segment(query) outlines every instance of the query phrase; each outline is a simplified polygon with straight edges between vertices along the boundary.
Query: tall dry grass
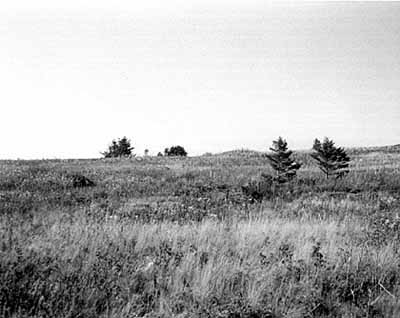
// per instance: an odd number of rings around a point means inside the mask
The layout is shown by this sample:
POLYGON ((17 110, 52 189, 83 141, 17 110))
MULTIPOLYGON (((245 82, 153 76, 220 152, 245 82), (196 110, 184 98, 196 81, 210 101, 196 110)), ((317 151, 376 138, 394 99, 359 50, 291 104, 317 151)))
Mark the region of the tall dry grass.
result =
POLYGON ((143 224, 111 219, 95 222, 81 211, 72 216, 56 211, 50 216, 38 214, 32 222, 11 225, 5 217, 1 218, 1 290, 2 316, 8 316, 17 313, 22 316, 94 317, 98 316, 127 317, 149 315, 167 317, 202 317, 206 316, 237 317, 325 317, 340 317, 352 313, 361 317, 377 312, 393 317, 399 314, 398 297, 400 296, 398 270, 400 262, 395 241, 377 247, 366 243, 364 228, 357 222, 283 220, 279 218, 256 219, 226 223, 211 221, 181 225, 175 223, 143 224))

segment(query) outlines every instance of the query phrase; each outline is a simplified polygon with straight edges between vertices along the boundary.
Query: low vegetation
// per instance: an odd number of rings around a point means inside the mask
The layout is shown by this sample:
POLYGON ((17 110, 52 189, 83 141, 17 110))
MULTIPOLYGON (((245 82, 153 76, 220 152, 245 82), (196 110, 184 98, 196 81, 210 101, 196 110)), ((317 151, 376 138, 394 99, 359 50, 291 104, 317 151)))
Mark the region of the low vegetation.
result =
POLYGON ((347 174, 342 179, 328 178, 320 172, 318 163, 306 153, 292 153, 289 157, 302 164, 290 182, 274 182, 275 171, 263 153, 245 151, 188 158, 161 156, 138 158, 110 158, 95 160, 0 161, 0 317, 272 317, 400 317, 400 216, 400 156, 398 152, 352 151, 347 174))

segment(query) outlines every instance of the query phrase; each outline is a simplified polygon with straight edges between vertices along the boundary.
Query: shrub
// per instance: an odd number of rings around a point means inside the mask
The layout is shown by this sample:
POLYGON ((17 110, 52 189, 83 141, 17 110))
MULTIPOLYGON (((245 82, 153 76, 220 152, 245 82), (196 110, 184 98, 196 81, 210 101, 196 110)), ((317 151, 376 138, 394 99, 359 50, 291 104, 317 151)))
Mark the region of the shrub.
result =
POLYGON ((107 151, 103 152, 102 155, 106 158, 123 157, 130 156, 134 147, 131 147, 131 141, 124 136, 122 139, 118 139, 118 141, 114 140, 112 142, 107 151))
POLYGON ((301 164, 295 161, 292 157, 293 152, 288 149, 287 141, 280 137, 275 141, 273 141, 273 146, 269 149, 273 152, 271 154, 267 154, 267 157, 271 166, 277 173, 276 180, 281 183, 289 181, 295 177, 297 173, 297 171, 301 166, 301 164))
POLYGON ((254 203, 255 202, 261 202, 265 198, 271 198, 274 193, 273 179, 270 175, 262 174, 260 178, 252 179, 250 181, 243 185, 241 187, 243 194, 250 198, 250 202, 254 203))
POLYGON ((70 177, 72 181, 72 185, 74 188, 89 187, 95 186, 95 183, 91 180, 84 176, 79 174, 73 174, 75 175, 71 175, 70 177))
POLYGON ((173 146, 169 148, 166 148, 164 151, 165 156, 187 156, 187 153, 183 147, 178 145, 179 146, 173 146))
POLYGON ((336 147, 333 141, 325 137, 325 138, 322 144, 318 139, 315 139, 313 147, 314 152, 310 156, 316 160, 321 171, 323 171, 327 179, 331 176, 336 176, 336 178, 340 178, 349 172, 349 165, 350 159, 344 149, 340 147, 336 147))

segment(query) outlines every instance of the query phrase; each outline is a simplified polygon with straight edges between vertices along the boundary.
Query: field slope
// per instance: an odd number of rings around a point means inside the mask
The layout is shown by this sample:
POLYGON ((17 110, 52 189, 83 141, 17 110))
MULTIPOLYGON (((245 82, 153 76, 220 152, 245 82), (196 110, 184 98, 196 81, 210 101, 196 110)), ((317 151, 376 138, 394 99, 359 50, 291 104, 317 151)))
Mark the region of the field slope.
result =
POLYGON ((243 151, 189 158, 163 158, 155 157, 124 159, 15 161, 0 161, 0 317, 300 317, 400 317, 400 153, 396 147, 351 150, 351 171, 342 181, 326 180, 304 151, 295 154, 304 164, 293 184, 280 188, 259 203, 243 193, 242 186, 259 177, 261 173, 271 173, 262 153, 243 151), (82 175, 95 183, 92 187, 80 182, 82 175))

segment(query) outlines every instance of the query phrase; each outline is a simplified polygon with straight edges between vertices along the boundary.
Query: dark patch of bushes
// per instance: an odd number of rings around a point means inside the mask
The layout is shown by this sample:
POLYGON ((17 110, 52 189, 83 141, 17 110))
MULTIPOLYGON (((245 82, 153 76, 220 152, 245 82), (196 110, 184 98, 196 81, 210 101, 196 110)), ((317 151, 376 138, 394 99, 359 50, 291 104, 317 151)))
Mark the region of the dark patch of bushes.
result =
POLYGON ((187 153, 183 146, 176 145, 178 146, 173 146, 164 150, 164 155, 167 156, 181 156, 186 157, 187 155, 187 153))
POLYGON ((83 175, 79 174, 75 174, 70 176, 72 182, 72 186, 75 188, 91 187, 95 186, 95 183, 91 180, 83 175))
POLYGON ((251 180, 245 184, 241 188, 243 193, 249 198, 251 203, 260 202, 266 198, 270 198, 274 195, 275 189, 274 178, 269 175, 262 174, 259 178, 251 180))

